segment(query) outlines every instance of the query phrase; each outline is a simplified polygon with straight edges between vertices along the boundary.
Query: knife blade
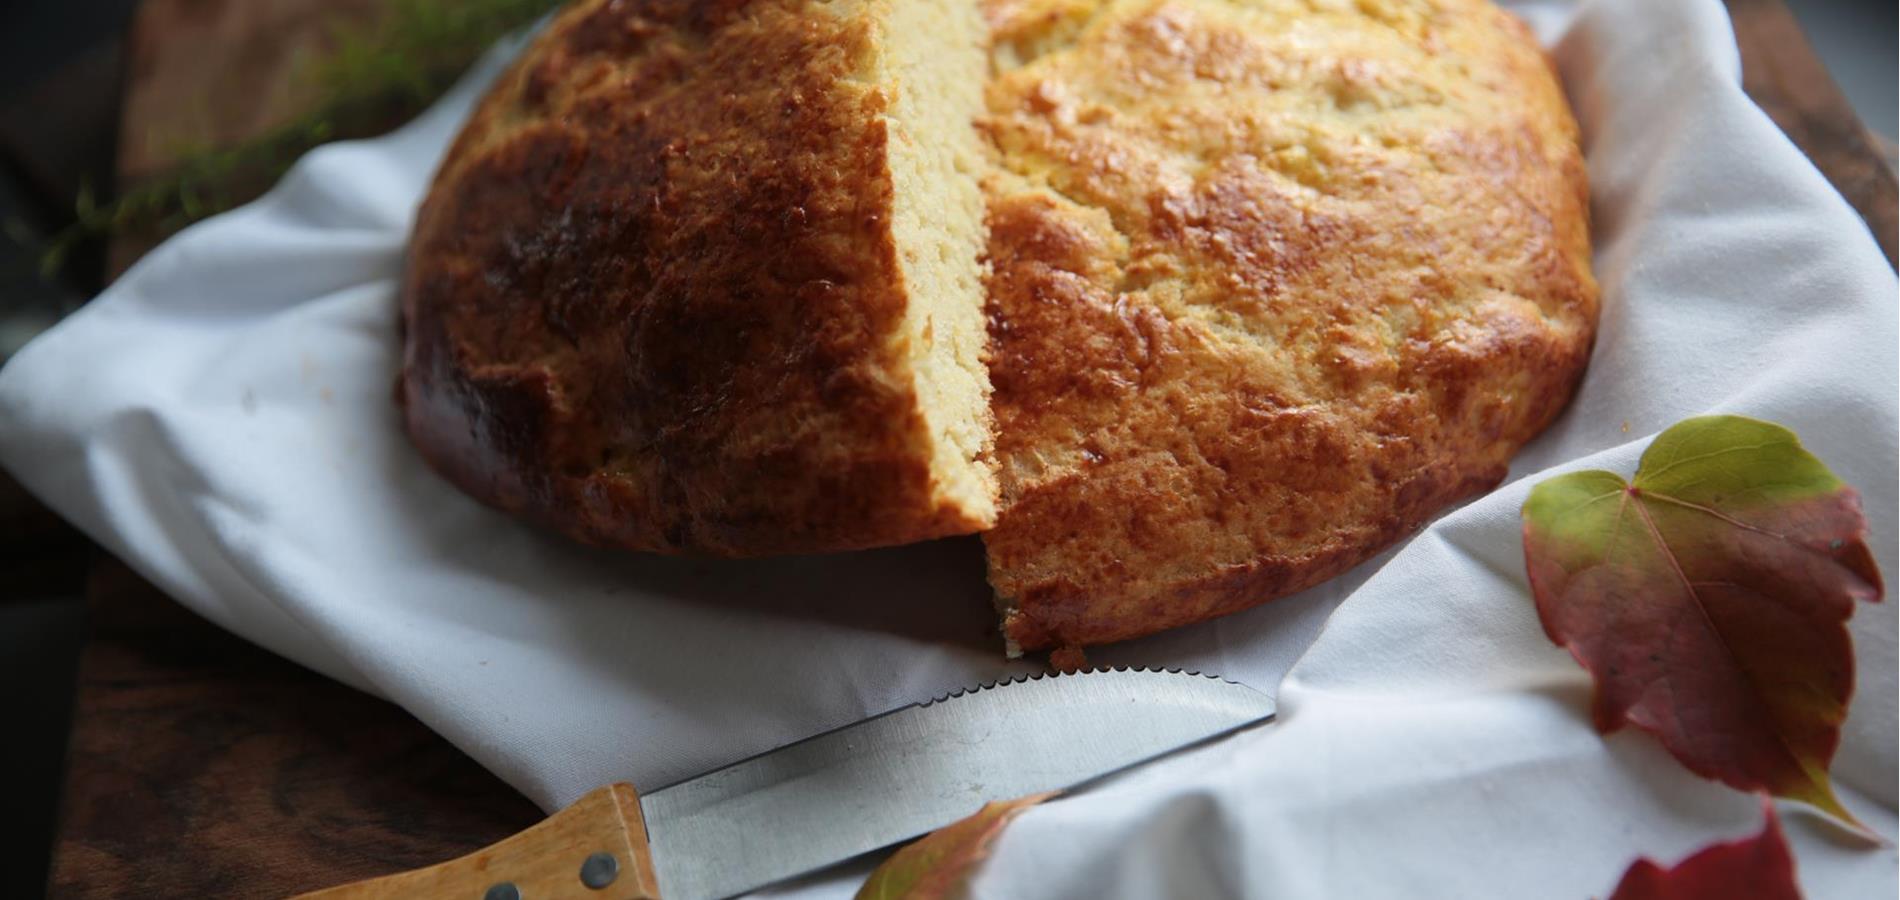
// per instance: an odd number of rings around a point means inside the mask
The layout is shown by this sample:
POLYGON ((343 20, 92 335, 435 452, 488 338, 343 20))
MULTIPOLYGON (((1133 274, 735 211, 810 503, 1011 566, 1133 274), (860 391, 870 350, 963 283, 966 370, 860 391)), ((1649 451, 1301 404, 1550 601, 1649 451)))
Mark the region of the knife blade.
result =
POLYGON ((407 896, 528 897, 664 897, 668 900, 720 900, 797 877, 922 834, 965 817, 987 802, 1077 787, 1273 718, 1273 701, 1246 686, 1193 672, 1125 669, 1025 676, 939 697, 842 727, 638 796, 625 784, 599 790, 534 828, 460 861, 305 896, 305 900, 407 896))
POLYGON ((974 812, 983 802, 1075 786, 1267 718, 1274 712, 1270 699, 1244 686, 1195 673, 1109 670, 1069 675, 1036 675, 953 694, 852 724, 644 795, 641 800, 659 881, 669 900, 721 900, 915 837, 974 812))

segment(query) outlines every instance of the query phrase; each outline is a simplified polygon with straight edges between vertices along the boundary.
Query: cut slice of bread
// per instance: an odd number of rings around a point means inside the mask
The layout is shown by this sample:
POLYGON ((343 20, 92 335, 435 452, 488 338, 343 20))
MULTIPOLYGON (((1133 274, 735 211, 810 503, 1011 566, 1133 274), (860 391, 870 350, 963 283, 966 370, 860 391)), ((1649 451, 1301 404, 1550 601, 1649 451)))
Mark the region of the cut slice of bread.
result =
POLYGON ((406 337, 400 391, 409 435, 440 472, 475 497, 593 543, 650 551, 740 555, 856 549, 980 531, 995 520, 983 288, 983 142, 973 127, 988 66, 985 23, 970 0, 588 0, 561 13, 487 97, 448 154, 419 217, 401 293, 406 337))
POLYGON ((1557 416, 1583 372, 1594 332, 1598 294, 1589 270, 1588 197, 1576 129, 1554 76, 1529 30, 1485 0, 1367 0, 1333 3, 1219 0, 989 0, 997 62, 986 123, 1005 170, 992 184, 990 258, 997 452, 1005 508, 984 541, 1008 639, 1023 649, 1064 649, 1123 640, 1246 608, 1318 584, 1401 539, 1452 502, 1497 484, 1515 450, 1557 416))

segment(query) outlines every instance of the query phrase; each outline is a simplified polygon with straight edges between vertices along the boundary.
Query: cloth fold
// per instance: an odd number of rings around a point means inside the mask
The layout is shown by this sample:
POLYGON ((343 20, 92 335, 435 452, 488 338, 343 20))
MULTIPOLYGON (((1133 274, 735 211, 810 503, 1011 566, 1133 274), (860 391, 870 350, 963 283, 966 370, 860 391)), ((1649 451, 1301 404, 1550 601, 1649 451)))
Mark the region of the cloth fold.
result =
MULTIPOLYGON (((1741 91, 1734 37, 1717 0, 1515 3, 1549 43, 1585 132, 1604 316, 1590 371, 1569 411, 1519 456, 1506 486, 1442 518, 1414 539, 1318 589, 1244 613, 1090 654, 1100 664, 1194 667, 1279 693, 1281 721, 1029 811, 1005 832, 972 888, 977 897, 1604 896, 1639 853, 1670 862, 1711 841, 1755 830, 1760 810, 1752 798, 1688 774, 1646 735, 1591 730, 1588 676, 1541 633, 1525 584, 1516 510, 1537 479, 1586 466, 1631 473, 1648 436, 1689 415, 1728 410, 1782 422, 1863 495, 1881 569, 1896 575, 1896 279, 1855 214, 1741 91)), ((263 199, 181 233, 0 371, 0 462, 36 494, 177 599, 226 628, 337 679, 394 700, 548 809, 610 780, 659 785, 894 707, 1031 667, 1003 659, 973 538, 839 556, 715 563, 606 553, 569 545, 473 503, 436 477, 403 440, 390 394, 397 362, 395 282, 412 213, 448 140, 517 44, 507 45, 420 119, 388 137, 315 150, 263 199)), ((1852 623, 1861 679, 1833 771, 1847 805, 1889 840, 1896 834, 1896 615, 1893 602, 1861 608, 1852 623)), ((1865 848, 1819 817, 1790 812, 1786 825, 1809 897, 1893 896, 1897 888, 1894 846, 1865 848)), ((771 893, 842 897, 854 882, 836 873, 771 893)))

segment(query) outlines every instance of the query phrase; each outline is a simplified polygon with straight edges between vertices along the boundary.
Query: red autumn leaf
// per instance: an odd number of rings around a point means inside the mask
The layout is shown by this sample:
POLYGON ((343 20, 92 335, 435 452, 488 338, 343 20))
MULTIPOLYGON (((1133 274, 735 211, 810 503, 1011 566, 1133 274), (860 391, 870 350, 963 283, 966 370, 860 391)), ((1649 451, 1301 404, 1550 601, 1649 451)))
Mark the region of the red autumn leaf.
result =
POLYGON ((900 849, 875 870, 855 896, 855 900, 941 900, 956 895, 977 865, 987 858, 992 841, 1017 814, 1054 794, 1041 793, 1009 801, 989 802, 973 815, 946 826, 900 849))
POLYGON ((1644 454, 1633 484, 1605 470, 1569 473, 1536 485, 1522 509, 1529 579, 1545 632, 1593 674, 1595 725, 1606 734, 1628 723, 1653 734, 1690 770, 1735 787, 1799 799, 1853 823, 1834 795, 1827 775, 1854 682, 1854 659, 1846 624, 1856 600, 1879 601, 1883 583, 1869 551, 1858 497, 1781 426, 1742 417, 1716 416, 1686 420, 1660 434, 1644 454))
POLYGON ((1668 870, 1645 858, 1639 858, 1624 874, 1610 900, 1728 900, 1746 897, 1755 900, 1800 900, 1801 896, 1795 878, 1795 865, 1771 803, 1764 802, 1766 822, 1761 832, 1751 837, 1715 844, 1698 851, 1668 870))

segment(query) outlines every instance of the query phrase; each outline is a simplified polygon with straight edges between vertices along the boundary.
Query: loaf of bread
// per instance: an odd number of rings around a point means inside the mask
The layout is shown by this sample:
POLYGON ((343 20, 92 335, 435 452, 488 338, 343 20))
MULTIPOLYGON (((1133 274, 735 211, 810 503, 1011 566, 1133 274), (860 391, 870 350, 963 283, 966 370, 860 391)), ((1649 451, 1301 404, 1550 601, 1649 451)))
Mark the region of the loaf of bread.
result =
POLYGON ((1317 584, 1399 540, 1451 503, 1497 484, 1514 452, 1561 411, 1587 363, 1597 316, 1579 135, 1551 70, 1528 30, 1485 0, 585 0, 561 14, 489 96, 450 152, 420 216, 402 294, 407 335, 401 389, 410 436, 439 470, 476 497, 591 542, 649 551, 744 555, 858 548, 989 529, 984 538, 1005 636, 1015 648, 1074 651, 1228 613, 1317 584))
POLYGON ((1554 418, 1574 389, 1592 345, 1598 297, 1589 268, 1586 183, 1576 128, 1551 70, 1528 29, 1484 0, 1145 0, 987 0, 996 46, 985 127, 1001 154, 990 195, 991 325, 1001 516, 984 540, 1006 635, 1017 647, 1069 649, 1134 637, 1266 602, 1334 576, 1405 536, 1450 503, 1498 484, 1514 451, 1554 418))
POLYGON ((447 155, 419 217, 402 286, 405 351, 399 391, 410 438, 441 473, 475 497, 592 543, 649 551, 739 555, 852 549, 978 531, 995 520, 982 287, 984 146, 975 128, 987 66, 985 23, 970 0, 583 0, 562 13, 492 90, 447 155))

